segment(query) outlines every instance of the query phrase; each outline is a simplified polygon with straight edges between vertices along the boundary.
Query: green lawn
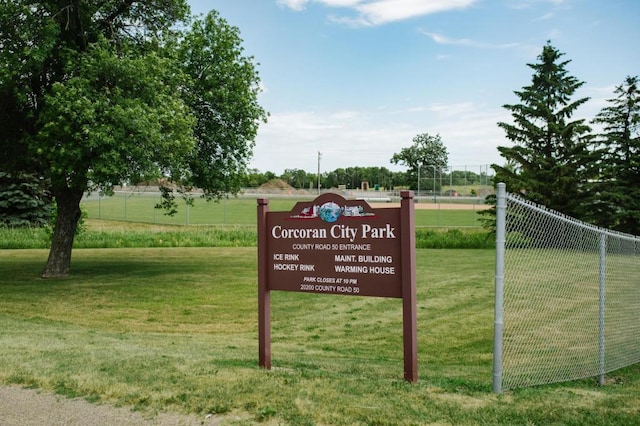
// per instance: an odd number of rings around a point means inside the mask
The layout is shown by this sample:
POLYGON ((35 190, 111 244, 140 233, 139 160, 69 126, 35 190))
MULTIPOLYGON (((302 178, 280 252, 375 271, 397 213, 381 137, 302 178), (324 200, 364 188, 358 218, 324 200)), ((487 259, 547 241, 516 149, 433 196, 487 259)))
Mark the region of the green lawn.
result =
POLYGON ((417 250, 419 382, 413 385, 403 382, 401 300, 277 292, 272 293, 272 371, 258 369, 256 248, 206 248, 82 249, 74 251, 71 277, 49 282, 37 278, 47 256, 47 250, 0 250, 0 382, 40 388, 68 396, 81 396, 95 402, 110 402, 146 411, 162 410, 228 416, 223 424, 375 425, 420 424, 539 424, 596 425, 637 424, 640 414, 640 367, 636 365, 608 377, 609 386, 598 388, 595 379, 512 391, 499 396, 491 393, 494 250, 417 250))
MULTIPOLYGON (((82 202, 82 206, 90 219, 99 219, 164 224, 191 225, 248 225, 255 226, 257 219, 257 203, 255 198, 225 198, 218 202, 208 202, 200 198, 195 198, 193 206, 187 206, 182 200, 178 200, 179 207, 176 215, 171 217, 164 214, 164 210, 153 208, 160 200, 159 196, 153 194, 135 193, 127 194, 119 193, 111 197, 99 198, 95 197, 86 199, 82 202)), ((448 210, 444 208, 429 210, 415 209, 415 219, 417 227, 463 227, 480 226, 479 216, 476 209, 464 210, 448 210)), ((271 211, 281 211, 290 210, 298 200, 290 198, 271 198, 268 203, 271 211)))

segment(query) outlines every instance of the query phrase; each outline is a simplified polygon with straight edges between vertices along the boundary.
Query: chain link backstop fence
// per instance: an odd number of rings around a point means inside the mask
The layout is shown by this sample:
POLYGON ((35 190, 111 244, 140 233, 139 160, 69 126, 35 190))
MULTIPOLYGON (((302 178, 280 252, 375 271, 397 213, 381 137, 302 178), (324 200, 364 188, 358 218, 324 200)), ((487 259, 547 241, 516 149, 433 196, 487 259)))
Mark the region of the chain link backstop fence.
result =
POLYGON ((598 376, 599 383, 604 384, 605 373, 640 362, 640 237, 614 232, 584 223, 532 203, 506 192, 504 184, 498 184, 497 205, 496 296, 493 388, 498 394, 504 390, 598 376))

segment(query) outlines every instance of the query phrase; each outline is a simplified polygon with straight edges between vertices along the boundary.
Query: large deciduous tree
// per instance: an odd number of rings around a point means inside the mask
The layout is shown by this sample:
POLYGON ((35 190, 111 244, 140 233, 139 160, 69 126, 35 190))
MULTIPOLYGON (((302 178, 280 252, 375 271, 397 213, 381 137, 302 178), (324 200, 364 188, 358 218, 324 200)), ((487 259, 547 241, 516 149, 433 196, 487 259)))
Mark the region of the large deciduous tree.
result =
POLYGON ((219 198, 222 194, 238 192, 251 155, 260 120, 265 120, 267 116, 257 101, 260 88, 253 58, 244 56, 238 29, 230 26, 213 11, 202 20, 195 22, 178 47, 177 59, 190 79, 184 98, 187 105, 197 119, 194 133, 198 143, 188 156, 190 175, 189 183, 204 190, 208 198, 219 198))
POLYGON ((601 110, 592 122, 602 125, 603 133, 597 138, 601 145, 601 172, 592 185, 592 201, 589 206, 589 216, 592 221, 602 226, 633 234, 640 235, 640 92, 639 77, 628 76, 622 84, 616 87, 614 92, 616 97, 608 100, 609 105, 601 110))
POLYGON ((50 253, 42 277, 59 277, 68 275, 74 238, 80 214, 79 204, 84 192, 98 190, 109 193, 114 185, 158 178, 167 183, 165 206, 174 207, 173 189, 184 190, 200 186, 211 199, 238 188, 238 176, 250 155, 259 122, 266 119, 266 114, 257 102, 259 78, 251 57, 243 57, 238 30, 230 26, 214 12, 188 27, 189 9, 184 0, 112 0, 84 2, 73 0, 30 1, 26 0, 0 0, 0 140, 4 148, 0 157, 0 168, 10 172, 30 172, 44 178, 57 205, 57 217, 50 253), (175 30, 179 24, 188 30, 175 30))
POLYGON ((439 134, 432 136, 427 133, 423 133, 415 136, 412 141, 414 143, 409 147, 402 148, 399 153, 394 153, 391 159, 391 163, 404 165, 409 168, 408 173, 410 182, 417 182, 420 178, 420 172, 425 176, 433 172, 433 183, 436 184, 436 172, 440 173, 448 167, 448 153, 446 148, 443 143, 439 134))
POLYGON ((587 191, 586 186, 596 160, 590 148, 591 138, 590 128, 583 119, 572 119, 577 109, 589 99, 585 97, 573 99, 576 91, 585 83, 568 74, 567 67, 569 60, 562 60, 563 54, 547 42, 538 58, 538 62, 527 65, 534 70, 531 83, 515 93, 520 100, 519 104, 503 105, 511 113, 513 121, 497 123, 505 132, 508 139, 513 142, 513 146, 499 146, 498 150, 508 166, 491 165, 496 171, 495 182, 505 182, 509 191, 520 193, 526 198, 571 216, 581 217, 587 191))

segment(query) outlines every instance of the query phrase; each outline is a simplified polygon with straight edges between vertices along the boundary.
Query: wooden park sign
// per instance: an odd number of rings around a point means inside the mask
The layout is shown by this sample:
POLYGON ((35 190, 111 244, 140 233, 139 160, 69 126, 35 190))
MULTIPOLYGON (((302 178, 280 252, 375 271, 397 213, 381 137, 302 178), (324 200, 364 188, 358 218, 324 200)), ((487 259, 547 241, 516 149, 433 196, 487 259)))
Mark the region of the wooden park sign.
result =
POLYGON ((403 298, 404 378, 410 382, 417 382, 417 342, 414 215, 413 191, 401 191, 401 208, 371 208, 367 202, 360 200, 348 200, 337 194, 329 193, 321 195, 309 202, 298 202, 291 211, 269 212, 268 199, 258 198, 258 258, 259 366, 271 369, 270 290, 382 297, 403 298))

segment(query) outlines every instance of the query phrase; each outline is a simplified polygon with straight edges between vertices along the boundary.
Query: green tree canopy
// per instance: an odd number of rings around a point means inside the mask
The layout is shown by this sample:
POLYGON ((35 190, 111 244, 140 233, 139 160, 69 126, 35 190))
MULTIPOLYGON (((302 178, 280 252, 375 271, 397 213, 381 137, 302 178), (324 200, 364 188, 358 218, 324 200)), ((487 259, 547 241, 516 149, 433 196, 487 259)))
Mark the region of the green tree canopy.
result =
POLYGON ((423 177, 433 173, 433 182, 435 186, 435 177, 436 173, 441 174, 443 169, 448 168, 448 153, 446 148, 443 143, 439 134, 433 136, 426 133, 416 135, 413 139, 413 144, 409 147, 402 148, 399 153, 394 153, 391 159, 391 163, 404 165, 409 168, 408 173, 410 182, 417 182, 421 172, 423 177))
POLYGON ((201 20, 195 21, 178 46, 177 59, 183 71, 189 78, 189 83, 184 90, 184 98, 190 111, 197 119, 194 134, 198 143, 188 156, 189 185, 203 189, 208 198, 217 198, 226 193, 238 192, 251 155, 260 120, 266 122, 267 115, 256 99, 260 91, 259 80, 253 58, 244 56, 238 28, 230 26, 214 11, 201 20))
POLYGON ((576 111, 588 98, 573 99, 575 92, 585 83, 568 74, 566 66, 571 62, 562 60, 563 54, 547 42, 538 58, 539 62, 527 65, 534 71, 531 84, 514 93, 521 99, 519 104, 503 105, 512 114, 512 123, 501 122, 497 125, 503 129, 507 137, 515 145, 497 147, 509 166, 492 165, 496 171, 495 182, 506 182, 508 190, 519 193, 531 200, 574 217, 581 217, 585 199, 587 195, 586 184, 596 160, 589 148, 591 139, 590 128, 583 119, 571 119, 576 111))
POLYGON ((640 236, 640 94, 639 77, 628 76, 622 84, 616 87, 614 98, 608 100, 609 105, 601 110, 592 122, 603 125, 603 132, 597 139, 602 148, 600 152, 601 160, 601 172, 591 187, 593 196, 588 210, 590 219, 599 225, 640 236))
POLYGON ((238 30, 230 26, 214 12, 188 26, 189 8, 184 0, 170 0, 81 2, 77 0, 30 1, 26 0, 1 0, 0 23, 0 139, 6 148, 0 158, 0 168, 10 172, 29 172, 44 178, 57 205, 57 219, 49 258, 42 276, 57 277, 68 274, 74 235, 80 215, 79 202, 86 191, 99 190, 109 193, 114 185, 157 179, 167 182, 165 206, 174 207, 173 191, 198 186, 212 199, 239 188, 239 177, 251 153, 258 125, 267 115, 257 102, 259 77, 251 58, 243 56, 238 30), (176 30, 179 24, 186 30, 176 30))

